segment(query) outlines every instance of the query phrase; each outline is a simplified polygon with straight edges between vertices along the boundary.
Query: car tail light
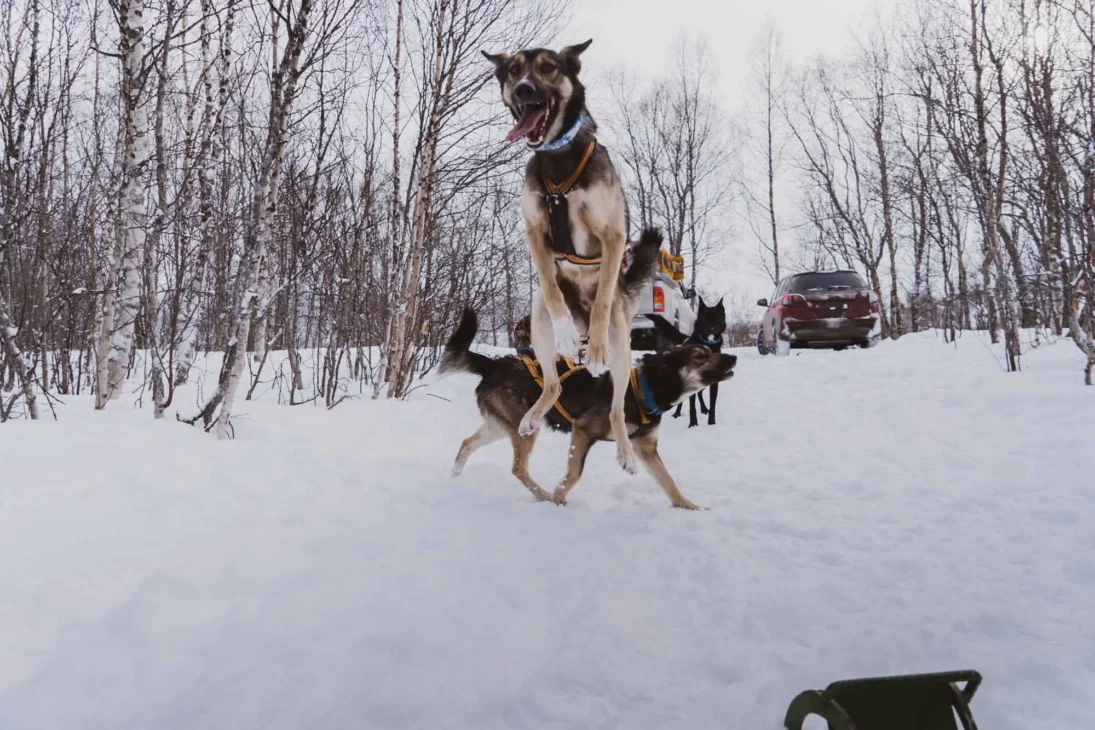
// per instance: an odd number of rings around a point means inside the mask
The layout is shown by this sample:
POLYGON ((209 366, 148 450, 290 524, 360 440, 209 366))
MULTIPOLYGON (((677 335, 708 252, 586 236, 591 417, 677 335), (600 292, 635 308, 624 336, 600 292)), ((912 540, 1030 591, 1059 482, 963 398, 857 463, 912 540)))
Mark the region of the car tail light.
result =
POLYGON ((665 309, 665 296, 662 287, 658 286, 653 286, 653 312, 660 312, 664 313, 665 309))
POLYGON ((868 290, 863 290, 858 292, 856 298, 852 300, 848 303, 848 316, 856 318, 868 317, 879 312, 879 300, 875 292, 868 290))
POLYGON ((870 312, 873 314, 880 314, 880 297, 877 292, 871 291, 868 292, 870 304, 870 312))
POLYGON ((798 319, 814 319, 814 314, 810 306, 804 297, 798 294, 787 294, 782 297, 781 302, 781 312, 783 316, 798 319))

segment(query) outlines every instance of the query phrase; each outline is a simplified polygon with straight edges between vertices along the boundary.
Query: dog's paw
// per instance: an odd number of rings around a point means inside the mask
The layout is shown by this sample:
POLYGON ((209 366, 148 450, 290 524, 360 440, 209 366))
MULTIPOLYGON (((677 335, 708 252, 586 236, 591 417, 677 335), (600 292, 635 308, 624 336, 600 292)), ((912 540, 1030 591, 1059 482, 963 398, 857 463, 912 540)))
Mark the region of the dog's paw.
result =
POLYGON ((617 443, 617 460, 622 469, 629 474, 634 476, 637 472, 637 466, 635 453, 629 442, 617 443))
POLYGON ((607 352, 603 341, 595 341, 591 339, 586 351, 586 366, 589 373, 595 377, 598 377, 608 371, 607 352))
POLYGON ((535 489, 531 489, 533 495, 538 502, 548 502, 553 501, 552 495, 542 488, 536 487, 535 489))
POLYGON ((522 436, 529 436, 537 432, 541 428, 542 422, 542 417, 535 414, 530 411, 522 418, 518 428, 518 434, 522 436))
POLYGON ((557 354, 565 357, 578 358, 581 342, 581 337, 572 319, 568 316, 560 319, 552 320, 552 326, 557 354))
POLYGON ((567 504, 566 495, 566 491, 561 485, 554 490, 554 494, 552 496, 552 501, 557 505, 564 506, 567 504))
POLYGON ((698 422, 694 420, 693 420, 689 422, 688 427, 689 428, 697 427, 698 426, 698 422))
POLYGON ((451 472, 451 477, 457 477, 461 476, 464 468, 464 465, 458 462, 453 465, 451 472))
POLYGON ((703 509, 682 496, 673 502, 673 507, 693 511, 699 511, 703 509))

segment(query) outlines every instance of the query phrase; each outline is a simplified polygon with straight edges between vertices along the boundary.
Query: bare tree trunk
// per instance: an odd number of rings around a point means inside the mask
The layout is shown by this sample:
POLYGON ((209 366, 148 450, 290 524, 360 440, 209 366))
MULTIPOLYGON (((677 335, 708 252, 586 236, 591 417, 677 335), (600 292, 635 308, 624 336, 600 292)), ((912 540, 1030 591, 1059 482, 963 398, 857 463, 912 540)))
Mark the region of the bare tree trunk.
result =
MULTIPOLYGON (((397 16, 395 29, 393 71, 392 183, 392 196, 389 225, 390 257, 388 269, 385 273, 385 284, 389 308, 393 306, 394 276, 402 256, 402 223, 400 191, 400 141, 401 81, 404 10, 404 0, 397 0, 397 16)), ((389 310, 379 354, 378 372, 373 384, 372 399, 378 399, 382 385, 389 380, 388 368, 391 356, 398 312, 389 310)), ((389 387, 386 397, 392 397, 394 391, 389 387)))
POLYGON ((236 4, 235 0, 228 0, 220 42, 218 60, 215 64, 210 43, 212 31, 210 23, 214 13, 211 0, 202 0, 201 41, 202 70, 200 83, 204 91, 203 126, 200 149, 196 155, 199 201, 198 250, 194 266, 196 273, 180 308, 180 334, 179 356, 175 374, 175 385, 185 384, 197 353, 198 317, 208 275, 209 256, 215 244, 213 213, 213 180, 216 167, 221 158, 220 141, 224 126, 224 115, 228 100, 228 85, 231 72, 231 42, 236 4), (213 79, 214 64, 219 70, 217 96, 214 102, 213 79))
POLYGON ((899 296, 894 234, 892 199, 890 185, 887 152, 883 137, 885 100, 880 97, 879 102, 879 114, 873 135, 879 164, 881 202, 883 215, 883 231, 884 243, 889 254, 890 272, 890 307, 891 321, 890 336, 895 340, 902 334, 901 307, 899 296))
MULTIPOLYGON (((6 110, 13 118, 5 117, 5 125, 11 125, 5 138, 5 155, 0 188, 3 195, 0 199, 0 274, 5 262, 5 253, 15 245, 14 216, 15 188, 26 136, 27 124, 38 83, 38 55, 39 9, 38 3, 32 0, 29 10, 31 21, 31 43, 27 73, 27 88, 24 100, 18 103, 13 89, 9 102, 18 104, 17 109, 6 110)), ((39 414, 33 380, 33 374, 16 342, 17 332, 10 307, 0 287, 0 345, 7 357, 7 362, 19 383, 30 419, 35 420, 39 419, 39 414)), ((6 417, 4 407, 0 402, 0 420, 6 417)), ((14 67, 11 72, 13 78, 15 73, 14 67)))
POLYGON ((141 97, 141 75, 144 65, 145 39, 144 0, 119 0, 119 28, 121 37, 123 78, 122 87, 125 112, 123 171, 119 211, 119 248, 116 252, 117 269, 113 280, 116 288, 106 381, 99 384, 100 407, 104 406, 107 400, 118 397, 129 369, 134 340, 135 324, 139 313, 141 289, 141 265, 145 256, 147 213, 147 199, 143 178, 149 155, 147 107, 141 97))
POLYGON ((14 328, 6 301, 0 296, 0 342, 3 346, 11 367, 14 371, 19 382, 29 416, 33 420, 38 420, 39 414, 34 386, 29 367, 16 343, 17 332, 14 328))
POLYGON ((287 27, 287 41, 277 69, 271 79, 270 109, 264 152, 259 169, 259 178, 253 201, 249 226, 244 242, 244 250, 240 265, 241 286, 232 319, 231 333, 219 376, 217 389, 198 415, 187 421, 193 423, 200 417, 209 425, 218 404, 220 409, 217 419, 217 437, 223 440, 232 437, 231 418, 245 360, 246 348, 258 293, 260 270, 271 237, 271 221, 276 211, 280 192, 280 180, 285 141, 285 128, 301 72, 300 60, 308 28, 308 21, 313 5, 311 0, 302 0, 296 15, 287 27))

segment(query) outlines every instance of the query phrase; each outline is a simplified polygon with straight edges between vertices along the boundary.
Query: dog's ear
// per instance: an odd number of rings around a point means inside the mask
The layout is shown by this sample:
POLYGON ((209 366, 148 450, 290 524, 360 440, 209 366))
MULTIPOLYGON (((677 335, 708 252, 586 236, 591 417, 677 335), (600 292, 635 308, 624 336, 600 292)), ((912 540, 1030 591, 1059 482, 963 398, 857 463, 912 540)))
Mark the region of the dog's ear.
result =
POLYGON ((724 297, 720 297, 719 301, 716 303, 715 308, 718 309, 723 309, 724 307, 723 303, 724 301, 724 297))
POLYGON ((703 310, 708 308, 706 304, 703 299, 702 295, 699 296, 699 301, 700 309, 703 310))
POLYGON ((506 63, 510 59, 510 55, 505 53, 491 54, 484 50, 481 52, 483 56, 494 64, 496 72, 501 70, 506 63))
POLYGON ((559 55, 565 60, 569 71, 572 75, 576 75, 580 72, 581 66, 580 56, 589 46, 592 42, 592 38, 582 43, 565 47, 561 50, 559 55))

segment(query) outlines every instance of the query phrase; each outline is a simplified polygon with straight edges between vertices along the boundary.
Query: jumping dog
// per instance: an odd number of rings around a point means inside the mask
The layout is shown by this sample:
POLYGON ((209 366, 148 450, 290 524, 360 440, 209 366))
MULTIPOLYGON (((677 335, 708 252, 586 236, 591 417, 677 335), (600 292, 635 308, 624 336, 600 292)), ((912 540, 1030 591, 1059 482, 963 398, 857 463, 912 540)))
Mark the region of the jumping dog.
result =
MULTIPOLYGON (((636 472, 636 456, 627 435, 624 408, 627 376, 631 367, 630 328, 635 306, 619 293, 621 267, 627 247, 628 215, 623 188, 605 148, 596 142, 596 125, 585 106, 585 89, 578 77, 581 67, 580 57, 592 40, 556 51, 540 48, 484 56, 494 64, 503 102, 517 122, 506 137, 511 143, 523 139, 533 155, 527 164, 521 205, 530 253, 538 274, 540 289, 534 300, 531 318, 531 344, 540 362, 553 363, 559 355, 577 357, 583 335, 587 337, 586 367, 593 377, 610 370, 615 385, 609 414, 619 464, 629 473, 636 472)), ((561 390, 555 369, 548 367, 545 372, 543 393, 522 417, 518 430, 523 437, 538 430, 561 390)))
MULTIPOLYGON (((713 306, 706 305, 701 296, 699 303, 699 307, 692 334, 686 338, 674 327, 660 317, 647 315, 654 323, 662 341, 668 344, 670 348, 685 345, 703 345, 715 352, 721 352, 726 323, 725 310, 722 298, 713 306)), ((704 403, 702 391, 689 396, 689 428, 697 426, 696 401, 698 397, 701 411, 708 416, 708 425, 714 425, 716 421, 715 411, 718 394, 718 382, 710 385, 710 406, 704 403)), ((673 417, 680 418, 683 403, 677 407, 673 417)))
MULTIPOLYGON (((463 441, 453 467, 453 476, 460 475, 470 455, 484 446, 509 436, 513 452, 512 474, 539 500, 565 505, 567 497, 582 475, 587 455, 594 442, 614 440, 610 409, 617 389, 610 377, 596 378, 583 366, 564 360, 542 369, 531 357, 505 356, 493 359, 469 350, 478 328, 476 313, 467 309, 446 346, 440 372, 463 371, 478 374, 477 400, 483 423, 477 431, 463 441), (546 415, 548 427, 571 434, 567 475, 551 495, 537 484, 529 474, 528 463, 538 435, 520 433, 521 414, 540 397, 549 371, 564 380, 560 396, 546 415)), ((661 415, 687 395, 732 377, 736 356, 714 353, 706 347, 686 345, 665 353, 645 355, 623 382, 625 397, 624 408, 627 437, 638 451, 638 458, 677 508, 695 509, 699 507, 682 495, 661 459, 657 449, 661 415)))

